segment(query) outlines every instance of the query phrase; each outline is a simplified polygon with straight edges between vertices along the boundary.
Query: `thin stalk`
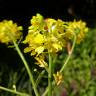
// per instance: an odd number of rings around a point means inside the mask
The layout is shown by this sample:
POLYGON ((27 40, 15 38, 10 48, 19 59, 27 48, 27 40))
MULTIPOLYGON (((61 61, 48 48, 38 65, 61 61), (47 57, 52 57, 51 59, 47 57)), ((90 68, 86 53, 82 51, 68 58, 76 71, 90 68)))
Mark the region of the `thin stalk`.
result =
POLYGON ((39 94, 36 87, 33 77, 32 73, 31 72, 27 62, 25 58, 24 57, 24 56, 20 50, 17 43, 16 44, 15 40, 13 40, 14 45, 16 49, 16 50, 18 53, 20 57, 23 62, 29 76, 31 82, 36 96, 39 96, 39 94))
POLYGON ((31 96, 25 93, 22 93, 11 89, 0 86, 0 89, 5 91, 10 92, 17 95, 24 96, 31 96))
POLYGON ((49 88, 47 87, 45 91, 42 95, 42 96, 46 96, 48 92, 49 88))
POLYGON ((49 67, 48 80, 48 87, 49 89, 48 96, 52 96, 52 58, 50 52, 49 55, 49 67))
POLYGON ((60 72, 62 72, 66 66, 68 62, 69 61, 71 56, 73 52, 74 46, 75 48, 76 39, 76 35, 74 33, 74 38, 73 43, 70 54, 68 54, 68 56, 65 62, 60 70, 60 72))

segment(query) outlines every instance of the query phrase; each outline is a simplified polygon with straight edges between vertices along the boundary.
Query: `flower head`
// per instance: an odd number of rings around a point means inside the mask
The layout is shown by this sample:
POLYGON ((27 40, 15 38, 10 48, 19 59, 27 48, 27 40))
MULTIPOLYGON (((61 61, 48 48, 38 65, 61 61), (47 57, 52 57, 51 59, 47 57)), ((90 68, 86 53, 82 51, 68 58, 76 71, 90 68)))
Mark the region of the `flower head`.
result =
POLYGON ((33 32, 34 34, 34 30, 36 32, 42 31, 42 30, 44 27, 44 20, 42 15, 38 14, 37 15, 32 17, 31 22, 32 26, 29 27, 29 32, 33 32))
POLYGON ((72 37, 72 34, 75 34, 77 38, 76 42, 79 43, 83 40, 86 34, 87 31, 88 33, 88 27, 86 27, 86 23, 81 20, 78 21, 74 20, 73 22, 69 22, 67 30, 68 33, 71 34, 72 37))
POLYGON ((63 77, 61 73, 59 72, 56 73, 58 74, 53 74, 55 80, 57 85, 58 85, 63 81, 63 77))
POLYGON ((85 35, 85 34, 88 30, 88 28, 86 28, 86 23, 80 20, 80 21, 69 22, 65 22, 59 19, 57 20, 50 18, 44 19, 42 15, 38 14, 37 15, 32 17, 31 22, 31 26, 29 27, 28 34, 23 42, 24 44, 28 44, 28 48, 27 46, 24 50, 25 53, 30 52, 31 52, 31 55, 35 55, 36 57, 38 56, 37 62, 41 58, 39 58, 40 54, 41 56, 45 55, 50 52, 51 53, 56 53, 60 51, 67 46, 67 45, 69 41, 73 41, 73 38, 74 34, 76 35, 77 39, 77 43, 80 43, 83 39, 85 35))
POLYGON ((27 42, 29 45, 26 49, 25 47, 25 52, 30 52, 31 50, 31 54, 36 55, 37 53, 37 55, 39 54, 51 52, 57 52, 63 49, 61 48, 65 46, 65 42, 66 42, 62 36, 62 35, 64 32, 64 22, 61 20, 57 20, 49 18, 48 19, 44 19, 43 16, 42 16, 39 14, 35 15, 37 16, 33 16, 33 18, 31 20, 31 26, 29 28, 28 35, 27 35, 25 40, 22 42, 26 44, 27 42))
POLYGON ((5 21, 0 22, 0 41, 1 43, 5 43, 8 44, 9 42, 12 43, 12 39, 14 38, 14 40, 20 39, 22 33, 20 32, 22 29, 22 28, 20 25, 19 28, 15 22, 14 24, 12 20, 6 21, 8 20, 3 20, 5 21))

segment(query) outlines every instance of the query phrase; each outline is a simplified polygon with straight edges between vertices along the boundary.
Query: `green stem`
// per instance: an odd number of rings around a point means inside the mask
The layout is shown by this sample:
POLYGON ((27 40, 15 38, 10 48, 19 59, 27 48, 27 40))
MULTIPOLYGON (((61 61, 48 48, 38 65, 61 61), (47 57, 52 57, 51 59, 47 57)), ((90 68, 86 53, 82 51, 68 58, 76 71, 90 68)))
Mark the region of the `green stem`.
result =
POLYGON ((19 92, 14 90, 10 89, 0 86, 0 89, 5 91, 10 92, 14 94, 16 94, 22 96, 30 96, 28 94, 19 92))
POLYGON ((50 52, 49 55, 49 67, 48 80, 48 87, 49 89, 48 96, 52 96, 52 58, 50 52))
POLYGON ((13 41, 14 45, 16 49, 16 50, 18 53, 23 62, 29 76, 31 82, 36 96, 39 96, 39 94, 36 87, 33 77, 32 73, 31 72, 27 62, 19 48, 16 42, 15 41, 14 39, 13 41))
POLYGON ((60 72, 62 72, 66 66, 68 62, 70 59, 71 55, 73 52, 74 46, 75 48, 76 39, 76 35, 74 33, 74 39, 73 43, 70 54, 68 54, 68 56, 65 62, 60 70, 60 72))
POLYGON ((46 96, 48 92, 49 88, 47 87, 45 91, 42 95, 42 96, 46 96))

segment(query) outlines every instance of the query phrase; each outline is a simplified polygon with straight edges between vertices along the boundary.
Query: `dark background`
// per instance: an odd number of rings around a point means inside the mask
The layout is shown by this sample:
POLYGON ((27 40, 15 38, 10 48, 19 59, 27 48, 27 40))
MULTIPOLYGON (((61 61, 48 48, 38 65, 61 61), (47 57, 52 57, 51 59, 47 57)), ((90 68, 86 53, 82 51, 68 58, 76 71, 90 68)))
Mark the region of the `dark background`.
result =
POLYGON ((88 23, 93 22, 96 18, 96 10, 95 12, 96 5, 95 7, 96 3, 96 0, 0 0, 0 20, 7 19, 12 19, 24 25, 26 25, 31 17, 32 16, 36 14, 37 13, 41 13, 45 18, 48 17, 59 18, 65 20, 73 20, 75 18, 81 18, 88 22, 88 23))
MULTIPOLYGON (((0 21, 5 20, 3 19, 8 19, 8 20, 12 19, 13 21, 18 23, 18 24, 23 26, 24 28, 23 34, 27 34, 27 28, 30 23, 30 20, 33 15, 36 15, 36 13, 40 13, 41 14, 46 18, 52 18, 56 19, 59 18, 66 21, 74 20, 74 18, 77 19, 81 19, 87 22, 87 23, 89 27, 93 27, 95 25, 96 19, 96 10, 95 12, 96 6, 96 0, 0 0, 0 21)), ((8 66, 15 65, 15 69, 19 60, 20 62, 20 60, 16 52, 14 52, 14 49, 8 49, 6 45, 1 45, 0 43, 0 65, 8 63, 8 66), (16 64, 13 64, 14 63, 16 64)))

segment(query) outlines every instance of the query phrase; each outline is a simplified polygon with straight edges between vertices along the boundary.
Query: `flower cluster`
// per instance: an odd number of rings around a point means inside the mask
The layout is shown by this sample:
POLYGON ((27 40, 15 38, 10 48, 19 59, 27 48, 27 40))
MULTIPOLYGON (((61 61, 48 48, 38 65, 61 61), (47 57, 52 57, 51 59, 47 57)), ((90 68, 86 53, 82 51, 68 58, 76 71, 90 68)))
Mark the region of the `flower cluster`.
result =
POLYGON ((44 19, 42 15, 38 14, 37 15, 32 17, 31 22, 31 26, 29 27, 28 36, 27 34, 25 41, 24 39, 23 43, 28 44, 28 47, 24 49, 24 53, 31 52, 31 55, 35 55, 38 56, 48 52, 55 53, 63 49, 67 45, 68 41, 73 39, 74 34, 76 35, 77 39, 77 41, 75 42, 80 43, 82 41, 85 35, 85 34, 88 30, 87 26, 86 28, 86 23, 80 20, 80 21, 69 22, 65 22, 59 19, 57 20, 50 18, 44 19))
MULTIPOLYGON (((86 34, 87 31, 88 33, 88 27, 86 27, 86 23, 80 20, 78 21, 74 20, 73 22, 69 22, 67 29, 67 31, 70 35, 71 34, 75 33, 77 40, 76 38, 76 43, 79 44, 84 38, 86 34)), ((69 37, 70 37, 70 36, 69 35, 69 37)))
POLYGON ((53 74, 55 80, 57 85, 58 85, 63 81, 63 77, 61 73, 59 72, 56 73, 58 74, 53 74))
POLYGON ((20 25, 19 28, 15 22, 14 24, 12 20, 7 21, 9 20, 5 20, 1 22, 0 23, 0 42, 2 43, 9 44, 7 43, 12 43, 12 39, 16 40, 19 39, 20 39, 22 33, 21 32, 22 28, 20 25))

